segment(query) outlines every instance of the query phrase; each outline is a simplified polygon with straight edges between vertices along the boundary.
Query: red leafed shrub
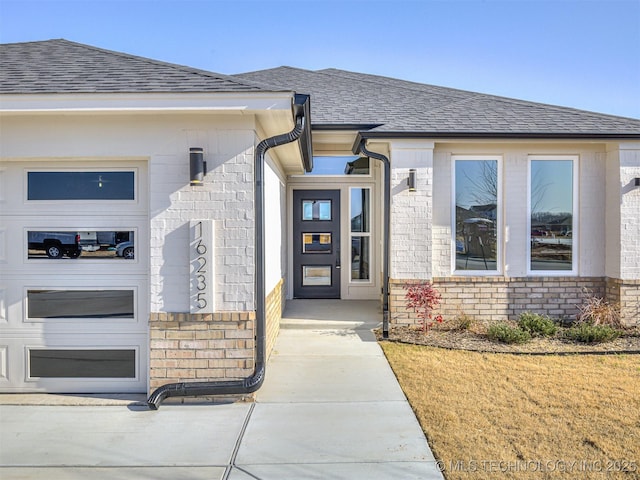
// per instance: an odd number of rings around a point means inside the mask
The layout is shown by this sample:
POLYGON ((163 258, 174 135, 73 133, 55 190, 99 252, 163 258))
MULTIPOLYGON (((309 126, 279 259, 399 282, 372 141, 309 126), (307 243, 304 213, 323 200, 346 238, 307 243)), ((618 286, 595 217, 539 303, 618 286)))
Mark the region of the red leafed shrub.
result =
POLYGON ((433 311, 441 304, 441 295, 430 281, 427 281, 415 283, 406 283, 403 287, 407 292, 405 296, 406 303, 406 307, 413 309, 416 313, 424 334, 426 334, 432 326, 434 321, 438 323, 442 323, 443 319, 441 315, 434 316, 433 311))

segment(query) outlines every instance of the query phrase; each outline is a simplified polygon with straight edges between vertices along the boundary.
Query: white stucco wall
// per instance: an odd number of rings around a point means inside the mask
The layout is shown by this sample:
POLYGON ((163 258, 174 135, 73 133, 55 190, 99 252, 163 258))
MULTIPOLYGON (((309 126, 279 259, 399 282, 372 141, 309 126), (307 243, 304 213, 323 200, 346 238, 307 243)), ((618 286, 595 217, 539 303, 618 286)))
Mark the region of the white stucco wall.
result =
POLYGON ((286 247, 288 243, 286 233, 286 177, 267 153, 267 160, 265 168, 265 247, 266 251, 265 262, 265 280, 266 294, 272 291, 287 272, 286 260, 287 256, 286 247))

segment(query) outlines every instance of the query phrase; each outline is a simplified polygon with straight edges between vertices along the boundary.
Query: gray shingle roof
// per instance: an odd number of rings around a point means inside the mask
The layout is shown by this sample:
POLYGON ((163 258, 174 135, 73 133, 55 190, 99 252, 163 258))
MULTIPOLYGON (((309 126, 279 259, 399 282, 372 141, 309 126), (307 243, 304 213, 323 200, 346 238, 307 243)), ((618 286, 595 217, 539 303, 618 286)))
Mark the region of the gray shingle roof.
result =
POLYGON ((640 120, 572 109, 423 84, 385 77, 331 69, 315 71, 284 67, 229 76, 112 51, 59 39, 55 40, 0 45, 0 94, 62 93, 231 92, 257 92, 294 91, 311 95, 312 121, 315 126, 339 127, 359 124, 366 135, 487 136, 501 135, 530 137, 541 136, 610 137, 614 136, 640 138, 640 120))
POLYGON ((102 49, 61 39, 0 45, 0 93, 13 94, 48 93, 133 93, 156 92, 246 92, 266 91, 263 87, 249 81, 220 74, 102 49))
POLYGON ((278 68, 235 75, 240 79, 287 87, 299 92, 311 94, 312 122, 315 126, 369 125, 365 135, 371 136, 400 135, 449 136, 580 137, 625 137, 640 138, 640 120, 465 91, 373 75, 330 69, 311 71, 288 67, 278 68))

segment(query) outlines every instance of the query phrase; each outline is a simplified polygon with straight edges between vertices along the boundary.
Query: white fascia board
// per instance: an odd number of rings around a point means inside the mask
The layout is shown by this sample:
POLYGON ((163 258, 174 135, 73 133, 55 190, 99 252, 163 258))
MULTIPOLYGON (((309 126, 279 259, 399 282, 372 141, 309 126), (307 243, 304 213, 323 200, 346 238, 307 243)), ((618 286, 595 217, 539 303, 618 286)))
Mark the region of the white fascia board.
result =
POLYGON ((433 150, 435 146, 435 142, 433 140, 423 139, 392 139, 390 142, 390 149, 401 149, 420 150, 424 149, 429 150, 433 150))
POLYGON ((14 94, 0 95, 0 112, 4 114, 14 113, 19 114, 74 112, 82 113, 93 112, 97 113, 146 112, 235 112, 239 113, 248 112, 282 110, 291 111, 293 92, 248 92, 243 93, 123 93, 105 94, 101 93, 63 94, 14 94))

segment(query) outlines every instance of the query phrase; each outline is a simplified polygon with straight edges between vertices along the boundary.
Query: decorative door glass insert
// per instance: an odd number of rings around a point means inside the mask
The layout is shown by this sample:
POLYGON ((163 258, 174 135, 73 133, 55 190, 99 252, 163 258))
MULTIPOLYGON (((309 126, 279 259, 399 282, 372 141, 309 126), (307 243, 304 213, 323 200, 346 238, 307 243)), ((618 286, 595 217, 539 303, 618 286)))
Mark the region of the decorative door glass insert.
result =
POLYGON ((331 211, 331 200, 303 200, 302 205, 303 206, 302 211, 303 216, 302 220, 323 220, 330 221, 332 220, 331 211))
POLYGON ((330 253, 332 250, 332 237, 331 233, 303 233, 303 253, 330 253))
POLYGON ((302 266, 303 271, 302 280, 302 286, 331 286, 331 278, 332 266, 313 266, 302 266))

